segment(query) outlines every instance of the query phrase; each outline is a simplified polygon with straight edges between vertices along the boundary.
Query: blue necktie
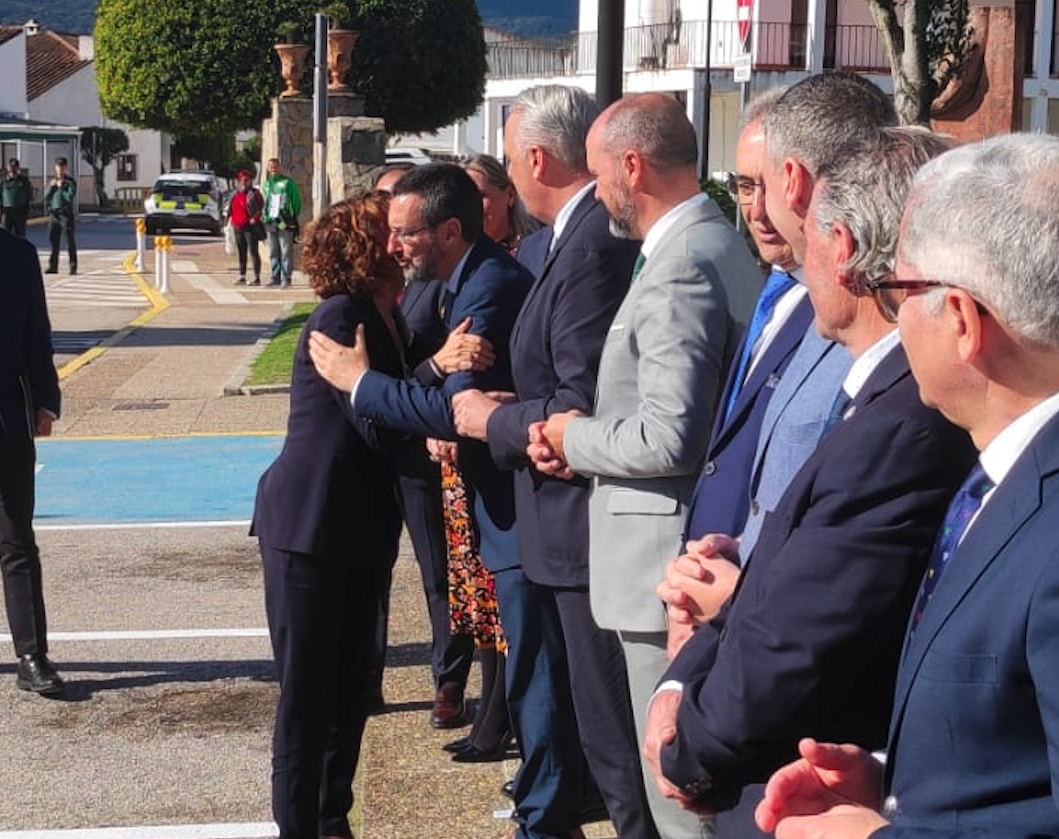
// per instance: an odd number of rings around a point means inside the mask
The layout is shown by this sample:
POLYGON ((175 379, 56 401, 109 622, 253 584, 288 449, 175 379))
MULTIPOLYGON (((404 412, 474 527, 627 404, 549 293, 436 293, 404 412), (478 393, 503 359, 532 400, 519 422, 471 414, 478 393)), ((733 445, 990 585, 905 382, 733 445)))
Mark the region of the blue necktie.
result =
POLYGON ((983 498, 995 485, 985 472, 980 463, 977 463, 953 498, 933 548, 927 570, 921 585, 913 616, 913 629, 919 624, 924 610, 951 555, 955 550, 968 526, 981 504, 983 498))
POLYGON ((846 411, 848 410, 852 400, 843 387, 840 389, 833 402, 828 416, 825 422, 821 436, 822 437, 828 433, 832 428, 844 420, 846 411))
POLYGON ((753 352, 753 348, 770 317, 775 304, 780 297, 795 284, 796 280, 786 272, 774 269, 769 275, 758 299, 747 330, 726 408, 725 419, 729 416, 739 395, 753 352))

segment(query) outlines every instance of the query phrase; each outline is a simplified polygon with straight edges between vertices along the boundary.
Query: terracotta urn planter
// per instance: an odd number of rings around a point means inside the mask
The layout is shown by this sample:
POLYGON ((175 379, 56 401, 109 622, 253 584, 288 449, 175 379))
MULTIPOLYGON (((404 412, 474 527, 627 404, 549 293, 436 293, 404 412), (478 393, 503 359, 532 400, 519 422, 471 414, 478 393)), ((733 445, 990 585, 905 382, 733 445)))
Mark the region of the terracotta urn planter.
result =
POLYGON ((280 97, 287 97, 301 95, 298 85, 302 77, 305 60, 313 48, 309 45, 303 44, 290 44, 283 43, 273 46, 281 61, 281 74, 286 84, 286 88, 281 92, 280 97))
POLYGON ((347 92, 352 89, 344 80, 352 64, 352 51, 360 35, 359 31, 339 29, 329 29, 328 34, 328 66, 330 79, 328 86, 328 91, 347 92))

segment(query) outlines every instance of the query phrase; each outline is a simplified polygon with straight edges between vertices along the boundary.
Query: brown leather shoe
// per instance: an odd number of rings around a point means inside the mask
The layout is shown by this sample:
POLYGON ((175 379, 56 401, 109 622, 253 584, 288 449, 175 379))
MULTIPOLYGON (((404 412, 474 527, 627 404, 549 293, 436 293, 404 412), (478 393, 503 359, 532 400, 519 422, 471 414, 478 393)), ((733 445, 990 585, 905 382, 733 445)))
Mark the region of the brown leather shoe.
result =
POLYGON ((430 725, 436 729, 447 729, 459 727, 467 724, 466 711, 466 705, 462 691, 454 687, 443 687, 437 690, 430 718, 430 725))

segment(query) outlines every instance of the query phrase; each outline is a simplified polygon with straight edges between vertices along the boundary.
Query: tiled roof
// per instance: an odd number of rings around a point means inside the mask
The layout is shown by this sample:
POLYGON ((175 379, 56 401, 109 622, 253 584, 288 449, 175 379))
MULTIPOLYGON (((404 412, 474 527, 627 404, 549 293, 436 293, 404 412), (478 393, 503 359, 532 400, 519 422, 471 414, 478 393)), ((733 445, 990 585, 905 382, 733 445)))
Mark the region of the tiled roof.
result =
POLYGON ((42 29, 38 34, 26 37, 27 66, 26 70, 27 86, 27 100, 32 101, 78 71, 91 64, 90 60, 81 59, 79 51, 77 36, 63 35, 42 29))
POLYGON ((7 42, 21 33, 23 28, 20 26, 0 25, 0 44, 7 42))

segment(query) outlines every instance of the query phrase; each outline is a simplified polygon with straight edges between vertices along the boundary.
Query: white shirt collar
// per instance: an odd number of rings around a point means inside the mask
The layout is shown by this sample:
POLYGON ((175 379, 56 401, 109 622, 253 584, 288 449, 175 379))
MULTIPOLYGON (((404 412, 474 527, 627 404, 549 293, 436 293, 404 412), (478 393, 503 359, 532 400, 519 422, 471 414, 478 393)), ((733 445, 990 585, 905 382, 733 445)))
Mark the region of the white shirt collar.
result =
POLYGON ((681 217, 699 205, 711 199, 704 193, 698 193, 675 206, 658 219, 645 236, 641 248, 645 260, 649 258, 653 250, 666 233, 681 217))
POLYGON ((550 245, 548 250, 554 249, 555 244, 562 234, 572 215, 575 208, 586 194, 595 189, 595 181, 591 181, 580 189, 564 204, 557 214, 552 227, 553 233, 550 245))
POLYGON ((855 399, 867 380, 892 349, 900 343, 899 331, 895 327, 871 346, 854 361, 843 383, 843 389, 851 399, 855 399))
POLYGON ((1059 392, 1045 399, 1005 427, 986 447, 980 454, 980 461, 986 473, 995 484, 1000 484, 1039 431, 1059 412, 1059 392))

